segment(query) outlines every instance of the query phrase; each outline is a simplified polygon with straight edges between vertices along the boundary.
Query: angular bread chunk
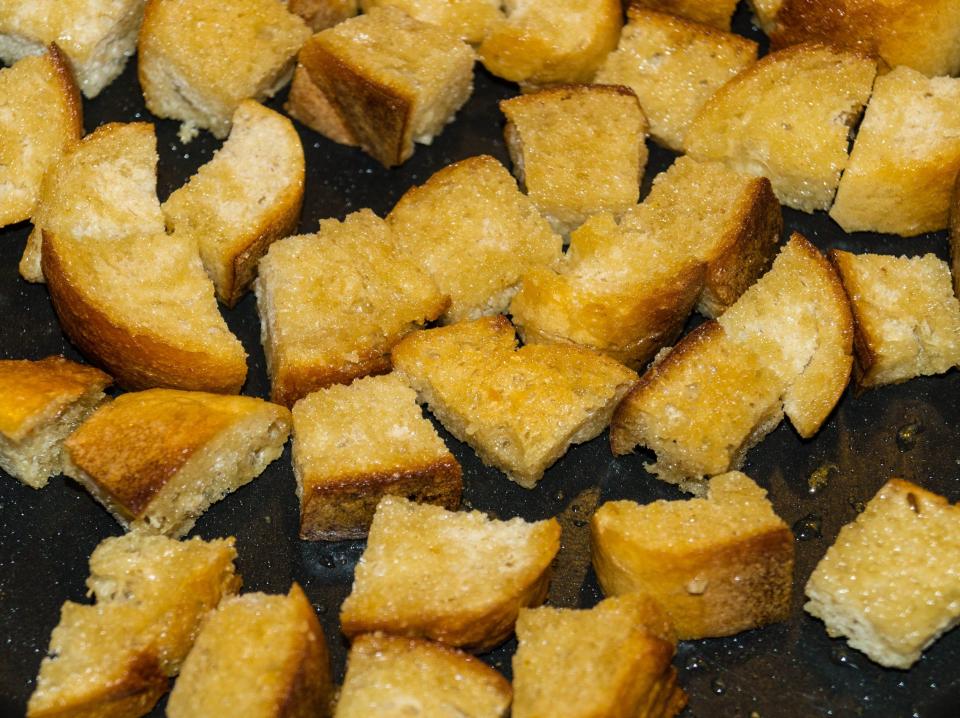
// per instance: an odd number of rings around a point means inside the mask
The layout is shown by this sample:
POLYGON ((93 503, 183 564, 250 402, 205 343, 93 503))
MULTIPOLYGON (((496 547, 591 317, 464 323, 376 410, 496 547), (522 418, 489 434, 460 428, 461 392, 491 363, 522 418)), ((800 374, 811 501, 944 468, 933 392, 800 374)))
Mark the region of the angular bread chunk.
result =
POLYGON ((656 600, 667 614, 681 640, 730 635, 789 617, 794 559, 794 538, 788 526, 775 514, 764 490, 741 472, 729 472, 710 479, 705 497, 679 501, 657 501, 643 506, 629 501, 607 502, 591 518, 591 543, 594 569, 606 596, 642 592, 656 600))
POLYGON ((960 119, 956 111, 960 98, 960 79, 947 77, 929 78, 910 68, 900 67, 878 78, 850 157, 849 165, 843 175, 830 215, 847 232, 866 230, 910 236, 948 227, 951 195, 960 165, 960 119))
POLYGON ((781 203, 808 212, 829 207, 847 162, 848 135, 867 101, 876 71, 876 61, 857 53, 815 44, 801 44, 766 56, 723 86, 705 103, 689 128, 686 138, 687 153, 696 159, 723 161, 733 169, 748 174, 768 177, 781 203))
POLYGON ((472 92, 474 53, 470 46, 445 29, 413 19, 395 7, 373 7, 369 13, 346 21, 313 36, 300 51, 299 60, 349 133, 364 150, 387 167, 400 164, 412 155, 415 142, 429 144, 467 100, 472 92))
POLYGON ((732 17, 739 0, 629 0, 628 15, 637 10, 641 11, 645 9, 668 13, 723 30, 730 30, 732 17))
POLYGON ((829 257, 837 269, 851 303, 856 328, 855 343, 856 354, 855 373, 858 384, 867 387, 902 382, 917 376, 943 373, 960 364, 960 302, 954 294, 948 265, 932 254, 912 258, 869 254, 857 255, 833 249, 829 257))
POLYGON ((395 371, 417 391, 419 398, 455 437, 471 445, 485 463, 503 470, 511 480, 531 489, 549 467, 572 445, 594 439, 608 424, 614 408, 635 383, 637 374, 613 360, 577 346, 531 344, 517 350, 514 329, 505 317, 497 316, 407 335, 392 352, 395 371))
POLYGON ((255 277, 257 263, 272 242, 293 232, 298 224, 303 197, 304 175, 304 155, 299 137, 290 120, 252 100, 243 100, 234 113, 229 138, 211 161, 204 165, 184 186, 172 193, 162 206, 168 229, 194 238, 199 247, 201 259, 221 301, 229 306, 236 305, 255 277))
POLYGON ((682 152, 687 129, 703 105, 721 86, 757 60, 757 44, 746 38, 666 14, 642 10, 634 3, 628 10, 628 22, 623 28, 618 48, 608 56, 596 75, 595 82, 627 86, 634 91, 649 122, 650 134, 660 144, 682 152))
POLYGON ((507 170, 493 157, 482 155, 457 162, 437 172, 425 183, 406 192, 387 217, 399 245, 406 254, 420 263, 442 291, 451 297, 450 307, 441 318, 445 324, 506 311, 524 272, 535 266, 550 266, 560 260, 563 239, 553 233, 532 202, 521 192, 507 170))
POLYGON ((546 597, 552 560, 559 549, 560 527, 555 518, 530 524, 517 517, 506 522, 489 519, 483 512, 451 512, 435 505, 418 504, 399 497, 386 496, 380 501, 370 529, 367 546, 357 565, 352 590, 342 606, 340 617, 343 632, 349 637, 378 630, 406 636, 427 638, 482 653, 505 640, 511 633, 520 607, 539 605, 546 597))
POLYGON ((104 398, 104 390, 112 381, 110 377, 97 369, 54 356, 37 361, 15 360, 0 360, 0 468, 29 486, 39 488, 45 487, 49 478, 62 472, 62 446, 64 441, 104 398))
POLYGON ((256 398, 159 389, 124 394, 97 410, 65 443, 65 473, 79 482, 129 530, 143 530, 178 537, 188 533, 196 520, 210 505, 254 479, 281 453, 290 431, 291 419, 287 409, 256 398))
POLYGON ((224 596, 234 594, 242 584, 234 569, 234 538, 205 542, 197 538, 182 543, 162 536, 135 533, 103 540, 91 555, 88 588, 96 597, 95 605, 64 602, 59 623, 52 633, 47 655, 41 663, 36 685, 27 707, 28 718, 59 718, 63 716, 100 716, 112 718, 137 718, 147 713, 166 690, 169 677, 177 674, 207 615, 224 596))
POLYGON ((288 11, 301 17, 314 32, 331 27, 357 14, 358 10, 358 0, 287 0, 288 11))
POLYGON ((645 718, 669 718, 680 712, 686 704, 686 696, 676 682, 676 669, 669 664, 675 652, 676 638, 669 620, 658 605, 645 595, 635 593, 627 596, 608 598, 589 610, 576 610, 548 607, 521 609, 516 627, 518 647, 513 659, 514 689, 513 718, 538 718, 549 715, 559 718, 589 718, 595 716, 641 716, 645 718))
POLYGON ((368 209, 349 215, 344 221, 322 220, 317 234, 292 237, 274 243, 259 265, 259 277, 255 284, 273 400, 289 407, 306 394, 335 383, 347 383, 361 376, 390 371, 389 351, 403 335, 442 314, 450 301, 438 291, 430 277, 399 251, 388 225, 368 209))
POLYGON ((252 593, 225 598, 204 624, 182 668, 167 704, 166 715, 170 718, 198 718, 202 716, 244 716, 248 718, 328 717, 333 690, 326 640, 313 608, 299 585, 294 583, 287 596, 252 593))
POLYGON ((395 6, 417 20, 440 26, 464 40, 475 45, 483 41, 494 25, 503 18, 500 0, 414 0, 360 0, 360 4, 364 12, 369 12, 373 7, 395 6))
POLYGON ((155 190, 156 141, 151 124, 136 123, 103 125, 64 156, 53 175, 46 178, 43 196, 60 193, 49 213, 45 200, 40 209, 43 238, 42 266, 57 315, 67 336, 87 355, 106 367, 125 388, 136 389, 158 386, 230 393, 238 392, 246 377, 246 355, 240 342, 231 334, 216 307, 212 284, 204 272, 195 242, 186 237, 166 236, 155 190))
POLYGON ((519 83, 528 89, 559 83, 588 83, 607 54, 616 47, 622 24, 622 8, 620 0, 593 0, 587 4, 579 0, 510 0, 504 4, 507 15, 493 26, 478 49, 480 58, 487 69, 496 76, 519 83))
POLYGON ((922 651, 960 622, 960 579, 955 568, 960 562, 960 507, 907 481, 893 478, 883 486, 853 523, 845 525, 807 582, 805 610, 824 621, 829 636, 845 636, 850 646, 864 652, 870 659, 887 667, 907 669, 920 658, 922 651))
POLYGON ((462 487, 461 467, 416 403, 416 393, 395 375, 360 378, 348 386, 336 385, 310 394, 296 403, 293 409, 294 428, 293 463, 301 509, 300 538, 324 540, 365 537, 377 505, 384 495, 394 494, 456 510, 459 504, 462 487))
POLYGON ((507 119, 504 134, 516 176, 530 197, 559 233, 567 234, 593 214, 603 211, 619 213, 636 204, 639 198, 639 185, 647 160, 645 140, 647 121, 634 93, 625 87, 597 85, 581 85, 554 88, 501 101, 500 108, 507 119))
POLYGON ((148 0, 138 46, 138 73, 147 107, 154 115, 184 121, 188 137, 193 128, 206 128, 222 140, 229 132, 233 115, 242 100, 250 98, 260 101, 272 96, 290 80, 297 52, 312 33, 301 18, 287 11, 283 3, 276 0, 234 0, 228 8, 219 0, 148 0))
POLYGON ((358 142, 349 128, 321 89, 314 83, 305 67, 299 61, 295 69, 287 101, 283 107, 289 115, 311 129, 322 134, 332 141, 349 146, 357 146, 358 142))
POLYGON ((87 98, 93 98, 122 72, 127 60, 134 52, 144 10, 144 0, 10 0, 0 4, 0 61, 9 65, 29 55, 40 55, 48 45, 55 42, 70 61, 79 88, 87 98))
POLYGON ((444 645, 414 638, 398 637, 380 633, 359 635, 353 642, 347 659, 347 671, 335 712, 335 718, 367 718, 371 716, 392 716, 408 707, 419 716, 461 716, 465 718, 501 718, 507 714, 512 694, 510 684, 496 671, 474 657, 444 645))

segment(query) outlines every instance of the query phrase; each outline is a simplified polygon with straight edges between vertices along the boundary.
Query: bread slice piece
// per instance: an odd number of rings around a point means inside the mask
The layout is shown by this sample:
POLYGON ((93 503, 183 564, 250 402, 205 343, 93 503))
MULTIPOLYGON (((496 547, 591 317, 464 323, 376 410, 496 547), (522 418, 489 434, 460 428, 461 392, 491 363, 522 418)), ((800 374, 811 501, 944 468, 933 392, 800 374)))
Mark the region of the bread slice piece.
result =
POLYGON ((553 88, 501 101, 500 108, 507 119, 504 135, 517 178, 533 201, 559 233, 568 234, 593 214, 603 211, 621 213, 639 201, 639 186, 647 160, 645 140, 647 121, 635 94, 629 88, 601 85, 574 85, 553 88))
POLYGON ((197 518, 212 504, 257 477, 281 452, 291 429, 291 417, 287 409, 252 397, 222 395, 161 389, 123 394, 96 411, 65 443, 65 473, 82 484, 127 530, 143 530, 178 537, 188 533, 197 518))
POLYGON ((493 27, 503 16, 500 0, 458 0, 454 2, 447 0, 359 0, 364 13, 375 7, 391 6, 396 7, 415 19, 442 27, 469 43, 476 45, 483 41, 493 27))
POLYGON ((737 6, 738 0, 629 0, 628 16, 637 11, 651 10, 674 15, 724 31, 730 31, 732 17, 737 6))
POLYGON ((29 486, 43 488, 50 478, 62 472, 62 447, 64 439, 87 417, 104 398, 104 390, 112 381, 109 376, 94 368, 75 363, 57 355, 37 361, 15 360, 0 360, 0 468, 29 486))
POLYGON ((848 161, 847 148, 849 134, 869 96, 876 70, 876 61, 858 53, 807 43, 769 54, 727 83, 706 102, 690 126, 686 138, 687 153, 696 159, 722 161, 735 170, 751 175, 768 177, 781 203, 808 212, 829 207, 848 161))
POLYGON ((960 122, 954 110, 960 99, 960 79, 947 77, 929 78, 910 68, 900 67, 878 78, 837 193, 830 215, 847 232, 866 230, 910 236, 946 228, 949 222, 950 201, 955 180, 960 168, 960 122))
POLYGON ((657 501, 643 506, 629 501, 607 502, 591 517, 591 542, 593 565, 605 594, 617 596, 642 592, 656 600, 668 616, 681 640, 725 636, 789 618, 794 560, 794 538, 789 528, 774 512, 764 490, 741 472, 729 472, 710 479, 705 497, 679 501, 657 501))
POLYGON ((338 113, 322 90, 314 83, 304 65, 298 62, 295 69, 287 101, 283 107, 289 115, 311 129, 322 134, 329 139, 340 144, 357 146, 358 142, 343 118, 338 113))
POLYGON ((539 214, 533 202, 521 192, 507 170, 493 157, 481 155, 452 164, 437 172, 425 183, 406 192, 387 217, 399 246, 405 254, 419 262, 443 292, 451 297, 450 307, 441 317, 442 322, 451 323, 506 311, 518 287, 521 274, 535 266, 553 266, 561 258, 562 240, 539 214))
POLYGON ((416 394, 396 375, 360 378, 348 386, 336 385, 311 394, 297 402, 293 409, 294 426, 293 463, 301 509, 300 538, 324 540, 366 537, 379 499, 388 494, 399 495, 451 509, 458 508, 462 489, 461 468, 429 421, 424 418, 416 402, 416 394))
POLYGON ((381 632, 359 635, 353 642, 347 660, 347 671, 335 712, 335 718, 366 718, 373 715, 386 716, 408 708, 417 715, 428 716, 458 715, 467 718, 501 718, 507 714, 512 694, 510 684, 496 671, 470 655, 444 645, 414 638, 391 636, 381 632))
POLYGON ((649 131, 654 140, 671 149, 682 151, 687 130, 705 102, 724 84, 757 60, 757 44, 751 40, 705 25, 658 12, 645 11, 635 3, 628 8, 628 22, 623 28, 617 49, 608 56, 598 71, 594 82, 626 86, 634 91, 649 122, 649 131))
POLYGON ((167 704, 166 715, 170 718, 195 718, 199 716, 245 716, 251 718, 293 718, 302 716, 329 717, 333 689, 326 640, 313 608, 300 586, 294 582, 287 596, 252 593, 225 598, 204 624, 183 666, 167 704))
POLYGON ((159 386, 230 393, 238 392, 246 377, 246 358, 242 345, 230 332, 217 309, 212 285, 203 270, 196 244, 187 237, 166 236, 155 190, 156 141, 151 124, 106 124, 85 138, 62 159, 55 172, 45 180, 44 197, 60 192, 54 206, 42 203, 39 222, 43 230, 42 266, 57 315, 67 336, 88 356, 106 367, 121 385, 131 390, 159 386))
POLYGON ((474 53, 470 46, 445 29, 414 19, 395 7, 373 7, 367 14, 348 20, 313 36, 300 51, 299 60, 357 143, 368 153, 387 167, 401 164, 412 155, 415 142, 429 144, 467 100, 472 92, 474 53))
POLYGON ((359 9, 357 0, 287 0, 287 6, 289 11, 301 17, 314 32, 325 29, 356 15, 359 9))
POLYGON ((542 603, 547 593, 551 562, 559 549, 560 526, 555 519, 529 523, 517 517, 508 521, 491 520, 481 512, 451 512, 435 505, 418 504, 399 497, 385 496, 378 505, 365 550, 357 565, 352 590, 342 606, 340 616, 342 631, 349 637, 377 630, 413 637, 427 638, 482 653, 505 640, 512 632, 519 608, 542 603))
POLYGON ((676 638, 669 620, 658 605, 646 595, 636 594, 606 599, 587 611, 548 607, 521 609, 517 623, 518 648, 513 658, 514 689, 513 718, 530 718, 550 715, 559 718, 585 718, 595 716, 640 716, 651 718, 669 718, 679 713, 686 704, 686 696, 676 682, 677 673, 670 663, 676 649, 676 638))
POLYGON ((106 3, 101 0, 31 0, 27 2, 4 2, 0 8, 0 61, 9 65, 29 55, 41 55, 49 44, 56 43, 68 59, 75 75, 77 84, 87 98, 94 98, 121 73, 128 59, 134 52, 144 10, 144 0, 114 0, 106 3))
POLYGON ((64 602, 59 623, 52 633, 48 653, 41 663, 35 689, 27 705, 28 718, 50 718, 66 716, 101 716, 109 718, 137 718, 147 713, 166 690, 169 677, 177 674, 208 613, 227 595, 237 592, 242 581, 234 569, 234 538, 205 542, 197 538, 182 543, 162 536, 137 533, 102 540, 91 556, 88 589, 97 598, 94 605, 64 602))
POLYGON ((830 636, 845 636, 849 644, 883 666, 906 669, 915 663, 929 645, 960 622, 960 578, 954 570, 960 560, 960 507, 907 481, 893 478, 883 486, 853 523, 844 526, 806 584, 806 611, 823 620, 830 636))
POLYGON ((532 344, 517 350, 514 329, 506 318, 499 316, 418 332, 405 337, 392 351, 395 371, 416 390, 420 399, 455 437, 471 445, 485 463, 503 470, 511 480, 531 489, 549 467, 572 445, 593 439, 605 428, 616 405, 635 383, 637 374, 613 360, 576 346, 532 344))
POLYGON ((257 264, 273 241, 294 232, 299 221, 304 189, 304 155, 299 136, 289 119, 251 100, 243 100, 233 114, 231 134, 223 146, 184 186, 173 192, 162 206, 168 229, 192 237, 197 243, 205 269, 213 281, 219 299, 228 306, 234 306, 247 290, 255 277, 257 264))
POLYGON ((260 101, 272 96, 290 80, 297 52, 312 33, 301 18, 287 11, 284 4, 275 0, 233 0, 228 10, 220 0, 148 0, 138 44, 138 74, 147 107, 155 116, 183 120, 188 138, 196 128, 205 128, 221 139, 228 135, 233 115, 242 100, 250 98, 260 101), (185 32, 184 28, 203 28, 197 32, 185 32))

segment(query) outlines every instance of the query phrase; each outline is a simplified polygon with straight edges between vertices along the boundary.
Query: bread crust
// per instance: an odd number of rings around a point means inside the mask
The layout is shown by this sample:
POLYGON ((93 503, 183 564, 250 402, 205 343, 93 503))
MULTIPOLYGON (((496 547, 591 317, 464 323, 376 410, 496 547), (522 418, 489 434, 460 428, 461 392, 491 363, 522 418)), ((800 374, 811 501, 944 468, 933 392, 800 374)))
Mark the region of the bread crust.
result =
POLYGON ((357 147, 358 142, 343 118, 318 85, 313 81, 304 65, 298 62, 294 74, 287 102, 284 106, 289 115, 311 129, 340 144, 357 147))
POLYGON ((332 26, 357 14, 358 8, 357 0, 287 0, 288 10, 302 18, 315 33, 332 26))

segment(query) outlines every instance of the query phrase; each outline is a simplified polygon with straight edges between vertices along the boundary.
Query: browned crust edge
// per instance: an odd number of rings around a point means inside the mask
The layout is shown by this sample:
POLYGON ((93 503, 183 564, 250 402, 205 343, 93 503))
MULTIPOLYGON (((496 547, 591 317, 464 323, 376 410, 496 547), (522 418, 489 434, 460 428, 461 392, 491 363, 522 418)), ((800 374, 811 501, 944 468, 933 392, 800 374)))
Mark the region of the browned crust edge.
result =
POLYGON ((326 718, 332 714, 334 687, 330 671, 330 660, 324 633, 311 604, 298 583, 294 582, 287 597, 296 603, 298 613, 308 629, 302 637, 303 641, 292 661, 297 668, 292 674, 281 698, 277 703, 276 718, 326 718))

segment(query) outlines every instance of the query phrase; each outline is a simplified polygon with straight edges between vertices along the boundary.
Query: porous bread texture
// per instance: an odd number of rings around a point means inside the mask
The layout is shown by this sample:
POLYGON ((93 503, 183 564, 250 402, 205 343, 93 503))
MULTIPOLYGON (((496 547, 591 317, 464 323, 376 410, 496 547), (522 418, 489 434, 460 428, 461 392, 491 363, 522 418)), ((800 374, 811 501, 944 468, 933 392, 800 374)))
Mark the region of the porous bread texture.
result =
POLYGON ((0 209, 0 227, 30 218, 39 198, 42 179, 48 168, 55 164, 66 149, 79 140, 83 133, 81 101, 69 64, 55 44, 51 44, 43 55, 26 57, 12 67, 0 70, 0 209))
POLYGON ((591 544, 593 565, 605 595, 647 594, 663 608, 681 640, 725 636, 789 618, 794 560, 794 538, 789 528, 775 513, 765 491, 743 473, 729 472, 710 479, 705 497, 678 501, 657 501, 643 506, 630 501, 607 502, 591 517, 591 544))
POLYGON ((290 407, 309 392, 337 383, 348 383, 357 377, 390 371, 390 349, 407 333, 444 313, 450 300, 440 292, 427 274, 399 250, 388 224, 367 209, 349 215, 343 222, 331 219, 321 221, 317 234, 291 237, 273 243, 260 264, 255 289, 273 401, 290 407))
POLYGON ((284 106, 285 111, 292 117, 311 129, 322 134, 329 139, 340 144, 355 146, 359 143, 321 89, 314 83, 305 67, 299 61, 295 69, 287 101, 284 106))
POLYGON ((32 488, 43 488, 50 478, 62 472, 62 446, 64 441, 104 398, 104 390, 112 381, 109 376, 94 368, 75 363, 58 356, 51 356, 38 361, 16 360, 0 360, 0 468, 32 488))
POLYGON ((622 24, 621 0, 594 0, 586 4, 580 0, 505 0, 506 16, 494 24, 478 49, 479 56, 486 69, 497 76, 515 82, 528 89, 559 83, 584 83, 592 81, 593 75, 608 53, 616 47, 622 24))
POLYGON ((205 622, 185 662, 167 703, 166 714, 169 718, 196 718, 200 716, 244 716, 248 718, 324 718, 330 715, 330 706, 334 688, 330 674, 330 663, 325 637, 310 602, 298 584, 294 583, 287 596, 252 593, 225 598, 205 622))
POLYGON ((462 488, 461 468, 432 425, 422 414, 416 400, 416 393, 393 374, 359 379, 348 386, 337 385, 309 394, 294 405, 293 465, 301 511, 300 537, 311 541, 365 537, 378 502, 384 495, 391 494, 454 509, 459 505, 462 488))
POLYGON ((620 214, 639 200, 639 186, 648 156, 645 140, 647 121, 635 94, 626 87, 599 85, 571 85, 551 88, 501 101, 500 108, 507 120, 504 135, 518 182, 557 232, 566 235, 592 215, 605 210, 620 214))
POLYGON ((41 55, 50 43, 56 43, 70 61, 79 88, 87 98, 95 97, 122 72, 128 57, 134 53, 143 15, 145 0, 41 0, 11 1, 0 4, 0 60, 9 65, 29 55, 41 55))
POLYGON ((162 536, 137 533, 104 539, 90 557, 90 575, 86 584, 96 599, 95 605, 64 602, 59 623, 52 633, 47 655, 41 663, 35 689, 28 702, 27 718, 59 718, 63 716, 98 716, 106 718, 137 718, 147 713, 166 690, 169 676, 176 675, 209 611, 216 607, 223 596, 234 594, 242 584, 232 565, 236 555, 233 537, 206 542, 197 538, 182 543, 162 536))
POLYGON ((866 56, 813 43, 805 43, 769 54, 721 87, 703 106, 688 130, 685 142, 688 154, 695 159, 722 161, 735 170, 751 175, 768 177, 781 203, 806 212, 829 208, 847 161, 848 136, 868 99, 876 72, 876 61, 866 56))
POLYGON ((923 650, 960 621, 960 507, 907 481, 893 478, 883 486, 853 523, 844 526, 806 584, 806 611, 824 621, 829 635, 846 637, 848 644, 883 666, 906 669, 920 659, 923 650))
POLYGON ((467 42, 476 45, 483 41, 492 28, 503 16, 501 0, 414 0, 359 0, 363 11, 368 12, 375 7, 391 6, 396 7, 415 19, 442 27, 467 42))
POLYGON ((392 351, 394 368, 451 434, 472 446, 484 462, 505 472, 508 478, 527 488, 533 488, 547 469, 572 445, 594 439, 607 425, 616 405, 637 381, 636 373, 613 360, 577 346, 530 344, 518 349, 513 327, 505 317, 497 316, 416 332, 404 338, 392 351))
POLYGON ((472 94, 474 53, 470 46, 443 28, 414 19, 395 7, 373 7, 368 13, 348 20, 313 36, 301 49, 299 60, 338 118, 340 123, 360 147, 386 167, 401 164, 413 154, 415 142, 429 145, 472 94))
POLYGON ((857 255, 833 249, 829 257, 837 269, 850 302, 855 322, 855 376, 859 386, 868 387, 902 382, 918 376, 940 374, 960 365, 960 302, 954 294, 949 266, 932 254, 912 258, 870 254, 857 255))
POLYGON ((272 96, 290 80, 297 53, 312 33, 301 18, 291 13, 277 0, 234 0, 227 6, 220 0, 148 0, 138 44, 138 74, 147 107, 156 116, 180 120, 188 127, 209 129, 217 138, 225 138, 230 130, 232 117, 240 102, 250 97, 260 102, 272 96), (202 28, 202 32, 185 31, 185 28, 202 28))
POLYGON ((440 318, 444 324, 505 312, 524 272, 536 266, 552 266, 560 260, 563 240, 552 231, 531 200, 521 192, 507 170, 495 159, 486 154, 452 164, 438 171, 425 183, 406 192, 387 217, 398 246, 407 256, 415 259, 433 279, 441 291, 451 297, 450 306, 440 318))
POLYGON ((168 230, 186 235, 196 240, 204 267, 214 284, 218 298, 228 306, 233 306, 246 292, 256 275, 257 263, 273 241, 294 232, 299 221, 303 198, 305 169, 303 149, 298 134, 289 119, 252 100, 243 100, 233 114, 231 132, 226 142, 204 166, 183 186, 171 194, 162 206, 168 230))
POLYGON ((65 473, 82 484, 126 529, 161 533, 175 538, 186 534, 210 505, 257 477, 281 453, 292 426, 289 410, 256 398, 161 389, 123 394, 94 412, 65 443, 65 473))
POLYGON ((470 655, 441 644, 414 638, 392 636, 378 632, 356 636, 348 653, 346 674, 334 714, 335 718, 365 718, 376 715, 393 715, 398 710, 409 710, 419 716, 455 715, 470 718, 501 718, 507 714, 512 694, 510 684, 496 671, 470 655))
POLYGON ((315 32, 331 27, 357 14, 359 9, 357 0, 287 0, 287 6, 289 11, 301 17, 311 29, 315 32))
POLYGON ((65 333, 85 354, 107 368, 121 386, 132 390, 158 386, 229 393, 238 392, 246 377, 246 355, 240 342, 231 334, 217 308, 212 284, 204 272, 195 242, 189 238, 165 235, 159 202, 156 197, 156 139, 151 125, 143 123, 104 125, 78 143, 46 178, 39 213, 43 236, 42 268, 58 318, 65 333), (52 194, 58 195, 51 205, 45 199, 52 194))
POLYGON ((949 235, 951 262, 951 267, 953 278, 953 283, 955 295, 960 299, 960 173, 958 173, 951 202, 951 214, 949 231, 949 235))
POLYGON ((945 77, 929 78, 907 67, 900 67, 878 78, 829 215, 847 232, 866 230, 909 236, 948 227, 952 191, 960 166, 960 119, 955 111, 960 99, 960 79, 945 77))
POLYGON ((649 134, 657 142, 673 150, 682 151, 687 130, 703 105, 720 87, 757 60, 757 43, 740 36, 666 14, 646 11, 633 4, 628 9, 628 22, 623 28, 617 49, 609 54, 598 71, 594 82, 626 86, 634 91, 649 123, 649 134))
POLYGON ((559 549, 560 526, 555 519, 529 523, 517 517, 506 521, 493 520, 480 512, 451 512, 435 505, 413 503, 400 497, 386 496, 378 503, 365 550, 357 565, 351 592, 341 607, 340 619, 343 632, 349 637, 373 631, 430 639, 482 653, 504 641, 512 632, 519 608, 539 604, 546 598, 552 560, 559 549))
POLYGON ((669 718, 679 713, 686 704, 686 695, 676 682, 676 669, 669 664, 675 652, 676 638, 669 620, 657 604, 644 594, 635 594, 605 599, 588 611, 549 607, 521 609, 516 626, 518 648, 513 657, 514 702, 512 708, 512 718, 536 718, 549 715, 567 718, 606 716, 613 718, 669 718))
POLYGON ((629 0, 627 11, 629 16, 635 11, 652 10, 674 15, 725 31, 730 31, 732 17, 739 0, 629 0))

